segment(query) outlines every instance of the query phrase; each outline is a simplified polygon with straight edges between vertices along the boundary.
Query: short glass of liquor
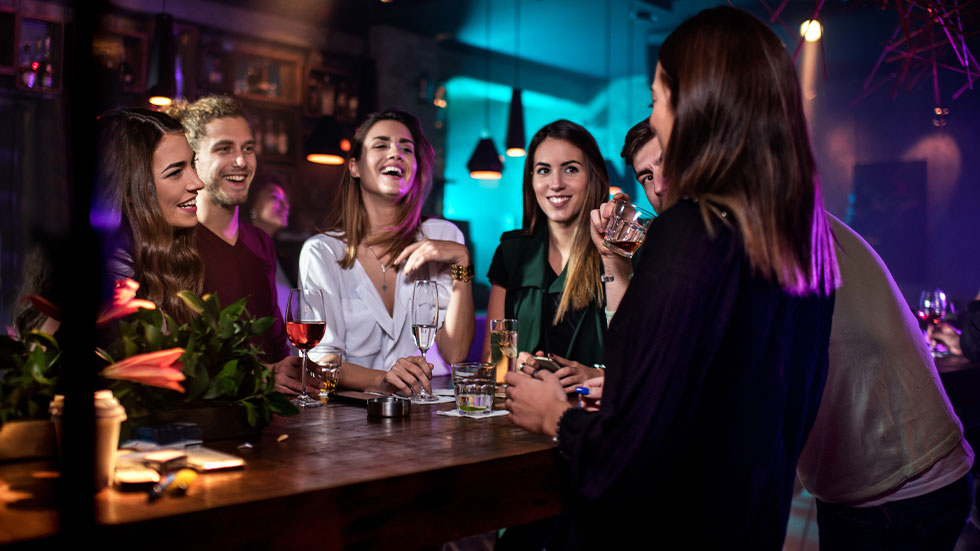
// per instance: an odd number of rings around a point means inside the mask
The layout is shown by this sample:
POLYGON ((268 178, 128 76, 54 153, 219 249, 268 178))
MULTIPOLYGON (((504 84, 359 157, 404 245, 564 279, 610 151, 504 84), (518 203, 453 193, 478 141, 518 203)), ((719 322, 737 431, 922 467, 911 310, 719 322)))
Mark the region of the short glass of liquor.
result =
POLYGON ((302 392, 291 402, 298 407, 318 407, 323 405, 318 398, 311 397, 307 392, 308 364, 308 351, 318 345, 325 332, 325 323, 322 319, 323 303, 321 290, 290 289, 285 317, 287 337, 295 348, 299 350, 302 356, 301 381, 302 392))
POLYGON ((496 373, 495 380, 498 385, 504 385, 506 373, 515 369, 516 358, 518 354, 517 347, 517 336, 518 324, 516 319, 502 319, 500 320, 490 320, 490 339, 491 361, 496 367, 496 373))
POLYGON ((605 247, 618 254, 630 259, 646 237, 647 230, 655 215, 627 201, 620 199, 615 202, 614 210, 607 224, 603 243, 605 247))
POLYGON ((340 371, 343 360, 343 350, 332 346, 328 347, 321 347, 317 350, 323 354, 315 361, 314 373, 317 379, 321 384, 319 395, 319 399, 323 404, 327 403, 329 396, 334 393, 338 384, 340 371))
POLYGON ((464 362, 451 364, 454 393, 458 413, 463 416, 479 416, 490 412, 493 405, 495 386, 495 364, 487 362, 464 362))

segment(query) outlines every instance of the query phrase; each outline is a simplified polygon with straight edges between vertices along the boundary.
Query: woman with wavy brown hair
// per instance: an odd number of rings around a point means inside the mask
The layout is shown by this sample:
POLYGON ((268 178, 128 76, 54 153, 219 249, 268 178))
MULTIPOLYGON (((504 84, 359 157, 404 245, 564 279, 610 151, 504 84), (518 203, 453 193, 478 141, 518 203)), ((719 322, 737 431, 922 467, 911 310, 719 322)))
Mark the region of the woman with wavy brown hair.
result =
POLYGON ((109 111, 97 120, 98 141, 96 206, 93 210, 93 224, 113 233, 115 244, 107 268, 107 275, 112 278, 129 277, 140 283, 139 295, 156 303, 166 313, 181 318, 190 314, 176 294, 183 289, 200 293, 203 277, 203 266, 194 246, 197 191, 204 187, 194 168, 194 156, 179 122, 164 113, 135 108, 109 111))
POLYGON ((463 361, 472 342, 475 324, 472 295, 473 268, 461 231, 448 221, 421 217, 422 204, 431 186, 434 151, 414 114, 391 109, 369 115, 354 135, 338 200, 327 221, 327 230, 305 241, 300 257, 300 285, 305 289, 322 289, 328 327, 319 347, 310 352, 316 360, 327 346, 342 350, 346 355, 338 383, 349 388, 406 394, 431 389, 432 364, 417 354, 412 335, 411 305, 414 281, 434 280, 439 288, 439 327, 435 339, 438 356, 430 349, 428 358, 434 363, 463 361))
POLYGON ((733 7, 708 8, 681 25, 662 44, 651 93, 653 102, 650 123, 664 151, 664 174, 669 184, 663 212, 650 226, 643 256, 609 328, 606 359, 607 375, 590 398, 600 398, 597 407, 570 408, 559 382, 547 371, 508 374, 508 408, 516 425, 556 437, 569 496, 554 549, 620 548, 637 543, 664 549, 782 549, 798 459, 816 415, 828 367, 828 346, 835 290, 841 283, 832 238, 822 205, 795 68, 783 44, 764 23, 733 7))
MULTIPOLYGON (((535 364, 531 354, 547 354, 562 367, 555 373, 568 391, 587 379, 601 375, 601 371, 591 366, 603 361, 606 329, 599 255, 590 238, 590 211, 597 208, 608 195, 608 177, 602 156, 594 138, 584 127, 567 120, 557 120, 541 128, 530 141, 523 173, 523 221, 521 229, 507 232, 502 235, 488 274, 492 284, 486 319, 516 319, 518 323, 518 362, 535 364)), ((490 361, 490 332, 488 326, 483 347, 484 360, 490 361)))

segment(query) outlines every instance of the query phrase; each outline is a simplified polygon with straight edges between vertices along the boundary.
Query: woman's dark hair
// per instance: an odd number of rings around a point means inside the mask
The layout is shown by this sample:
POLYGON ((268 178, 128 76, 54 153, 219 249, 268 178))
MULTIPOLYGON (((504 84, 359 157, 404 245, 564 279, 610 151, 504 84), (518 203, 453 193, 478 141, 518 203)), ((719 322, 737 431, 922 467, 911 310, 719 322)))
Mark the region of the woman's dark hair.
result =
POLYGON ((392 261, 410 244, 414 241, 422 220, 421 213, 422 205, 432 185, 432 173, 435 156, 433 147, 424 134, 419 120, 409 112, 390 108, 384 111, 372 113, 359 125, 352 139, 350 152, 340 186, 339 197, 327 218, 326 230, 340 233, 346 246, 345 253, 339 264, 346 269, 353 266, 359 244, 367 237, 369 230, 367 212, 362 198, 359 179, 352 176, 350 169, 351 162, 355 162, 362 157, 367 136, 371 128, 378 122, 389 120, 403 124, 412 135, 417 168, 413 185, 399 200, 398 224, 387 229, 379 239, 372 240, 372 244, 381 244, 386 251, 379 256, 387 254, 392 261))
POLYGON ((756 272, 775 278, 786 290, 797 294, 830 293, 840 282, 832 239, 821 200, 796 71, 784 45, 764 23, 737 9, 725 6, 704 10, 678 27, 664 42, 659 51, 660 77, 675 118, 664 156, 664 176, 670 183, 666 197, 667 208, 683 197, 698 198, 710 229, 709 212, 724 209, 732 213, 742 234, 749 262, 756 272))
POLYGON ((97 195, 105 206, 121 215, 117 232, 120 243, 129 243, 136 279, 140 284, 139 295, 154 302, 167 313, 182 318, 190 313, 176 294, 183 289, 200 293, 203 282, 203 266, 194 243, 194 228, 174 228, 165 218, 159 204, 152 170, 153 154, 165 134, 183 135, 183 126, 170 116, 147 109, 134 108, 107 112, 98 118, 97 195))
POLYGON ((523 231, 528 234, 533 233, 538 224, 546 223, 546 217, 538 202, 533 186, 534 167, 536 150, 545 139, 563 140, 581 151, 585 160, 587 179, 586 197, 578 218, 572 248, 569 255, 566 281, 553 322, 555 325, 562 320, 566 312, 584 308, 593 300, 603 301, 603 293, 600 281, 600 257, 590 238, 590 211, 597 208, 608 196, 609 180, 604 161, 595 139, 584 127, 570 121, 562 119, 553 122, 540 129, 533 137, 528 147, 523 176, 523 231))

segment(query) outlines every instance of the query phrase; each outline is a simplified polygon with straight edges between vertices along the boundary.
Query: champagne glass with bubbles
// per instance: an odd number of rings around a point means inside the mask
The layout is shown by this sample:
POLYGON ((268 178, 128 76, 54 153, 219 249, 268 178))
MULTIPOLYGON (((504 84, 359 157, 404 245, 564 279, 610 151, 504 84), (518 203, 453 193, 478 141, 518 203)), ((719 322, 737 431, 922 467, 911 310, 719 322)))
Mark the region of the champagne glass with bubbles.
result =
MULTIPOLYGON (((412 335, 424 361, 427 352, 433 345, 438 327, 438 316, 439 312, 438 297, 438 288, 435 282, 430 280, 415 281, 411 308, 412 322, 412 335)), ((430 403, 439 400, 430 394, 421 386, 420 393, 411 399, 416 403, 430 403)))

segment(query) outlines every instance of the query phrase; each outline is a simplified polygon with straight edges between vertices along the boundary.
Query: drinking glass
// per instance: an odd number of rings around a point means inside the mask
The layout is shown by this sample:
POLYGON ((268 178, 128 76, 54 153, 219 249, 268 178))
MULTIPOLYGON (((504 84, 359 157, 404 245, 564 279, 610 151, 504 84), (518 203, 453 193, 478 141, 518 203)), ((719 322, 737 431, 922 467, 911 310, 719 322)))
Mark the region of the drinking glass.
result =
POLYGON ((630 259, 645 239, 647 230, 655 215, 627 201, 621 199, 616 201, 613 213, 606 226, 603 243, 605 247, 618 254, 630 259))
POLYGON ((315 363, 314 373, 322 385, 319 394, 319 398, 322 403, 326 403, 330 395, 334 393, 338 384, 339 379, 339 375, 343 360, 344 352, 339 348, 331 346, 318 348, 318 352, 323 352, 323 354, 315 363))
MULTIPOLYGON (((416 345, 424 361, 429 348, 433 345, 438 327, 438 287, 434 281, 426 280, 415 281, 411 308, 412 322, 412 332, 416 345)), ((438 398, 431 395, 420 385, 420 392, 411 399, 415 403, 426 403, 437 402, 438 398)))
POLYGON ((458 414, 465 416, 476 416, 489 413, 492 408, 494 398, 495 386, 494 364, 486 362, 462 362, 451 364, 454 393, 458 414))
MULTIPOLYGON (((928 324, 937 325, 942 322, 947 313, 947 301, 945 293, 940 289, 921 291, 919 302, 917 316, 928 324)), ((939 349, 936 344, 930 341, 929 344, 930 352, 934 358, 944 357, 948 354, 944 351, 939 349)))
POLYGON ((301 376, 302 389, 300 394, 291 402, 298 407, 319 407, 323 405, 318 398, 311 397, 307 392, 307 377, 308 351, 317 345, 324 335, 326 322, 322 321, 323 299, 321 290, 290 289, 286 313, 286 328, 287 336, 293 346, 299 350, 303 358, 301 376))
POLYGON ((516 358, 518 354, 517 345, 517 336, 518 324, 516 319, 501 319, 499 320, 490 320, 490 340, 491 362, 496 365, 496 373, 495 380, 498 385, 503 385, 506 373, 515 369, 516 358))

